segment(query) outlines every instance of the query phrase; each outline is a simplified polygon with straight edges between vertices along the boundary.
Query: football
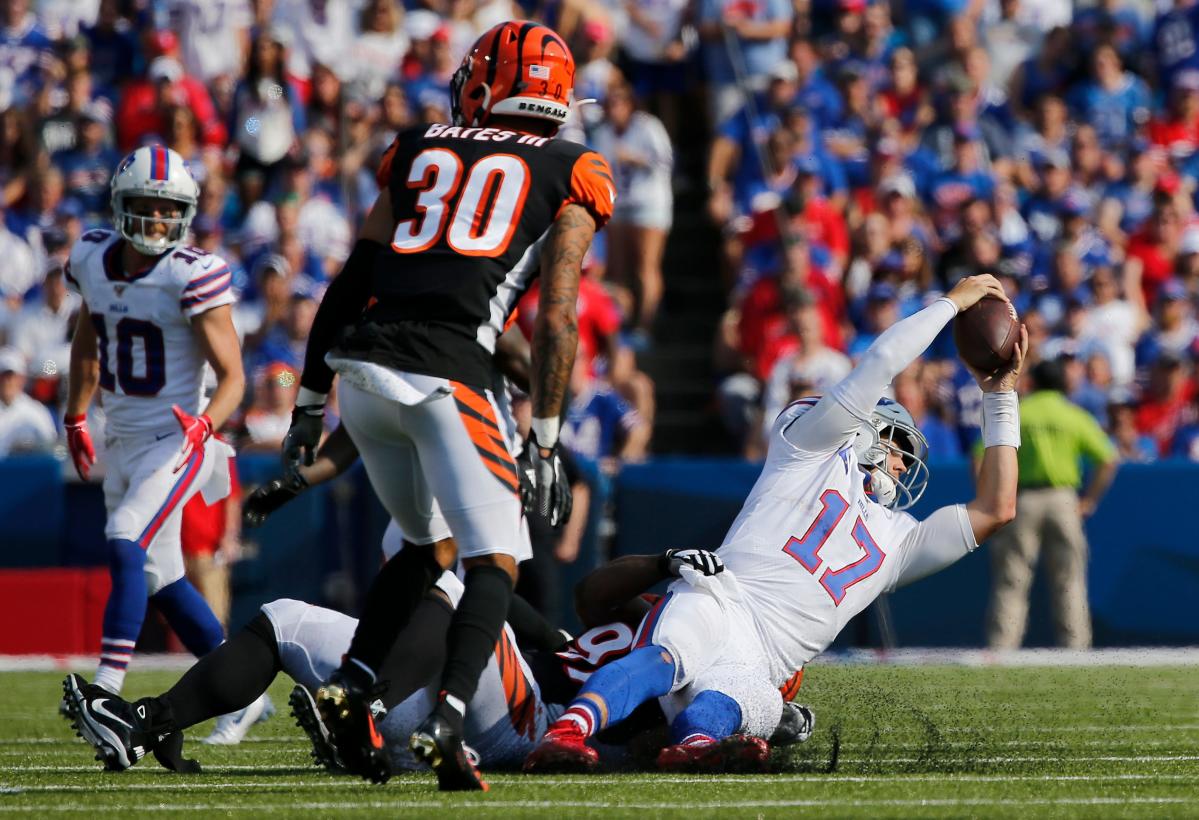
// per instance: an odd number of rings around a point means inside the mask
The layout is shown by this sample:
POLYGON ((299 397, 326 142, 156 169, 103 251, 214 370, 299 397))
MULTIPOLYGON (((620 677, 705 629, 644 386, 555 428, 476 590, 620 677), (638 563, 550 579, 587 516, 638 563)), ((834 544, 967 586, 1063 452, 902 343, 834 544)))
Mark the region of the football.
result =
POLYGON ((961 358, 973 368, 984 373, 993 373, 1011 361, 1019 335, 1019 322, 1013 307, 1008 302, 988 296, 957 316, 954 323, 954 340, 961 358))

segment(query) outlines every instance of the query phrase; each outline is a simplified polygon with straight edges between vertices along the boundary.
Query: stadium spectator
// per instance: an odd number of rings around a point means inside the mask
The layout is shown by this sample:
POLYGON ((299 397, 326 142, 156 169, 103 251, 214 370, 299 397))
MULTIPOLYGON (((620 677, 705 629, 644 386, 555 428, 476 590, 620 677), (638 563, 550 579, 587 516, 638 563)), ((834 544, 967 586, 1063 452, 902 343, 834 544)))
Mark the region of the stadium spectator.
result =
POLYGON ((116 113, 118 146, 125 153, 147 142, 161 141, 167 129, 166 116, 172 106, 184 105, 191 109, 200 125, 202 140, 207 145, 223 146, 227 138, 226 128, 220 121, 208 89, 197 79, 187 75, 178 60, 170 56, 163 55, 155 58, 148 67, 145 80, 130 80, 122 90, 116 113))
POLYGON ((176 32, 180 41, 179 58, 186 72, 207 84, 236 75, 242 70, 250 42, 250 27, 254 19, 250 0, 172 0, 169 4, 169 24, 171 31, 176 32))
POLYGON ((381 99, 389 82, 395 74, 409 48, 409 40, 402 26, 403 14, 396 0, 369 0, 361 6, 358 23, 358 34, 355 39, 352 53, 354 60, 353 78, 366 99, 381 99))
POLYGON ((13 348, 0 348, 0 459, 19 454, 47 451, 57 442, 57 433, 54 420, 47 408, 24 393, 26 378, 26 363, 24 357, 13 348))
MULTIPOLYGON (((299 136, 306 128, 300 91, 286 75, 288 36, 281 28, 273 27, 267 31, 258 33, 253 39, 245 73, 235 88, 230 119, 232 137, 239 150, 237 172, 239 177, 257 174, 259 186, 268 191, 272 188, 288 154, 297 148, 299 136)), ((244 201, 243 206, 250 207, 251 201, 244 201)))
POLYGON ((1136 414, 1136 425, 1139 432, 1151 436, 1157 443, 1159 454, 1165 456, 1170 453, 1175 434, 1184 421, 1188 406, 1196 392, 1196 385, 1189 375, 1189 364, 1176 353, 1169 350, 1162 350, 1150 366, 1148 378, 1136 414))
POLYGON ((987 621, 987 641, 991 649, 1016 649, 1022 644, 1027 623, 1029 594, 1039 557, 1043 561, 1050 590, 1057 644, 1078 650, 1091 647, 1091 627, 1086 584, 1087 544, 1082 522, 1091 515, 1117 471, 1117 458, 1114 446, 1094 418, 1066 399, 1066 377, 1061 360, 1042 360, 1031 371, 1032 392, 1020 401, 1019 489, 1016 519, 993 538, 989 546, 992 574, 992 589, 987 621), (1081 495, 1081 459, 1092 465, 1092 475, 1081 495))
POLYGON ((55 264, 48 270, 41 287, 39 296, 27 303, 11 323, 8 337, 9 345, 24 357, 32 372, 52 376, 67 373, 69 358, 69 343, 73 330, 73 320, 80 301, 78 295, 68 291, 62 266, 55 264))
POLYGON ((632 324, 640 334, 648 336, 656 317, 664 286, 661 265, 672 217, 673 206, 671 185, 673 162, 670 138, 661 122, 647 112, 637 111, 631 89, 623 85, 610 92, 605 105, 606 121, 596 129, 590 144, 607 158, 613 170, 620 195, 608 226, 609 270, 613 279, 631 288, 636 298, 632 324))
MULTIPOLYGON (((1130 463, 1148 463, 1158 460, 1158 448, 1153 438, 1138 432, 1135 421, 1136 403, 1130 392, 1116 395, 1107 407, 1108 431, 1120 461, 1130 463)), ((1183 441, 1185 437, 1180 434, 1179 441, 1183 441)))
POLYGON ((702 55, 707 71, 712 121, 720 123, 732 116, 743 103, 743 94, 759 92, 764 89, 769 72, 786 60, 787 42, 794 12, 791 4, 782 0, 766 0, 760 3, 747 3, 740 0, 702 0, 698 7, 698 29, 702 44, 702 55))
POLYGON ((561 436, 565 445, 577 456, 599 465, 606 473, 614 473, 619 464, 643 460, 650 437, 650 428, 624 399, 604 381, 590 377, 584 363, 577 361, 572 372, 570 404, 564 416, 561 436))
POLYGON ((262 368, 255 383, 253 401, 244 418, 244 435, 241 445, 242 451, 277 453, 289 428, 298 386, 298 371, 290 364, 280 361, 274 361, 262 368))

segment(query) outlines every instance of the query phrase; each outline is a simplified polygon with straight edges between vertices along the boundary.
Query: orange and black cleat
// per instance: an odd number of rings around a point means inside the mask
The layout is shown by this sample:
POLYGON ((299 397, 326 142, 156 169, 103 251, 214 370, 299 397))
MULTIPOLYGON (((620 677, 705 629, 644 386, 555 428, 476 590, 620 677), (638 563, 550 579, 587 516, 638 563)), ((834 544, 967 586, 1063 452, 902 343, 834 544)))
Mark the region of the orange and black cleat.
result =
POLYGON ((330 737, 337 756, 349 771, 375 783, 384 784, 392 775, 390 761, 383 738, 378 730, 370 702, 375 699, 370 691, 354 686, 339 670, 317 691, 316 704, 321 719, 330 732, 330 737))
POLYGON ((464 744, 460 735, 445 719, 434 713, 428 717, 410 737, 409 748, 415 757, 429 765, 438 776, 439 791, 488 791, 489 787, 464 744))

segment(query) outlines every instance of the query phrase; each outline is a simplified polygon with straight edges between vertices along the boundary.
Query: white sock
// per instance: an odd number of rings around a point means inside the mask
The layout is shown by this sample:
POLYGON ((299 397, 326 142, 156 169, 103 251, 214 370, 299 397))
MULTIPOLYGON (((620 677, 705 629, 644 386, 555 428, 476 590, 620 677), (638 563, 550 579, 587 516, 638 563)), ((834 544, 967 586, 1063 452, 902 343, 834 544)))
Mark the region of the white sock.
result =
POLYGON ((125 670, 120 670, 107 665, 99 665, 93 684, 100 686, 114 694, 120 694, 126 674, 125 670))

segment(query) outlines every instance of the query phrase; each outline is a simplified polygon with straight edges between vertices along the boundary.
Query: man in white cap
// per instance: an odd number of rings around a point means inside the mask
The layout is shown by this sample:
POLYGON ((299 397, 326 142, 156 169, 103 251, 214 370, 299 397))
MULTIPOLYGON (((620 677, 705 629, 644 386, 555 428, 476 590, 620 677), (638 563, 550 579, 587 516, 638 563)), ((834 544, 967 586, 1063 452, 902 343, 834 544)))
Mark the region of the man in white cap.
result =
POLYGON ((21 453, 48 451, 58 438, 53 418, 46 407, 24 393, 26 364, 23 356, 13 348, 0 348, 0 458, 21 453))

